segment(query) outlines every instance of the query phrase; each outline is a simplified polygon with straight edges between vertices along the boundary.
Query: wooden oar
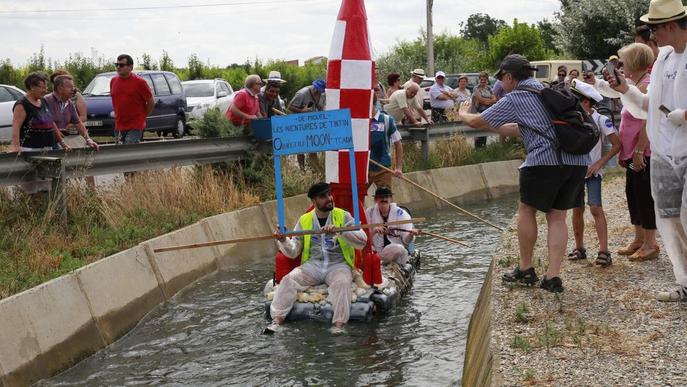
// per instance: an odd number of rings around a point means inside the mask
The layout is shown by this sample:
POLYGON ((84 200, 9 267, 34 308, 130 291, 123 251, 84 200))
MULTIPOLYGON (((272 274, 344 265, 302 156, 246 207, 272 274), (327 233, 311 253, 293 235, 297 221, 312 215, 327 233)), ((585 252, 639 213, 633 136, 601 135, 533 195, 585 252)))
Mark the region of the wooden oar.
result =
MULTIPOLYGON (((419 231, 420 235, 426 235, 439 239, 462 245, 468 247, 469 247, 469 244, 465 242, 438 234, 431 232, 423 230, 416 230, 419 231)), ((407 232, 412 232, 409 230, 401 229, 397 229, 395 228, 392 230, 396 231, 407 232)))
MULTIPOLYGON (((153 249, 154 253, 180 250, 214 246, 219 245, 240 243, 264 240, 269 240, 278 238, 277 234, 260 236, 218 241, 199 243, 193 244, 159 248, 153 249)), ((365 224, 357 226, 352 226, 337 228, 331 231, 333 233, 357 230, 391 225, 406 224, 416 222, 424 222, 426 218, 412 218, 414 219, 388 222, 384 223, 369 224, 365 224)), ((313 235, 326 233, 322 230, 319 229, 315 230, 306 230, 290 233, 287 235, 283 235, 289 237, 294 236, 313 235)))
POLYGON ((401 176, 394 174, 394 171, 379 163, 371 159, 370 158, 369 162, 381 168, 386 171, 390 172, 393 176, 398 178, 420 189, 434 197, 453 207, 458 210, 474 218, 501 231, 505 231, 503 228, 484 219, 454 204, 448 200, 444 198, 424 187, 401 175, 401 176))

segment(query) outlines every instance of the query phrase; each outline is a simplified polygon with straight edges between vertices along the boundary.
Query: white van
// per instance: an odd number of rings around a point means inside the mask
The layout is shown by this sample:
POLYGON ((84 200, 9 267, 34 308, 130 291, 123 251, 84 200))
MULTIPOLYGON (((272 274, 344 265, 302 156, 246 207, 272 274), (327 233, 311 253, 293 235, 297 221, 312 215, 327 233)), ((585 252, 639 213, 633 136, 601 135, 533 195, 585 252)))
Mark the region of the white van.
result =
POLYGON ((531 62, 532 66, 537 68, 534 78, 542 83, 549 84, 557 79, 557 69, 561 66, 565 66, 568 72, 574 69, 576 69, 582 77, 583 64, 583 60, 546 60, 544 61, 535 61, 531 62))

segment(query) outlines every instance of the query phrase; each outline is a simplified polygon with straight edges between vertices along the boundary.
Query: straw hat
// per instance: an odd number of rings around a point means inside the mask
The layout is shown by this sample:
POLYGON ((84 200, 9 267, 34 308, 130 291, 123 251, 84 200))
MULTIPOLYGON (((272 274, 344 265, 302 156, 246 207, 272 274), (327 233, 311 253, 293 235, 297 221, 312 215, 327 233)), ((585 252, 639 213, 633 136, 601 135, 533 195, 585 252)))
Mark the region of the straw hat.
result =
POLYGON ((687 7, 683 6, 681 0, 651 0, 649 7, 649 13, 640 17, 641 21, 648 24, 659 24, 681 19, 687 15, 687 7))
POLYGON ((424 70, 420 68, 415 68, 411 73, 411 75, 413 75, 421 77, 426 77, 425 72, 424 70))
POLYGON ((287 82, 281 78, 281 75, 279 71, 270 71, 268 77, 268 78, 262 80, 266 83, 272 82, 282 84, 287 82))

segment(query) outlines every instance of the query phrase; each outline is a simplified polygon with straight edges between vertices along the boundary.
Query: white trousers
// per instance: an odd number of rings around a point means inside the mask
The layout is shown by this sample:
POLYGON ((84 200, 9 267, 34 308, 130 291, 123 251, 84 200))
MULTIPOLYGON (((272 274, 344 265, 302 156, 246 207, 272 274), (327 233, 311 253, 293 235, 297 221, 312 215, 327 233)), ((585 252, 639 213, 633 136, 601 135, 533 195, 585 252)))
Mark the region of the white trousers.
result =
POLYGON ((326 283, 328 286, 329 299, 332 304, 334 311, 332 321, 333 323, 340 322, 345 323, 349 321, 352 296, 351 286, 352 284, 352 273, 349 266, 335 265, 326 272, 321 275, 316 275, 300 267, 296 268, 284 277, 276 288, 273 300, 270 307, 271 316, 274 320, 277 317, 286 317, 297 299, 297 292, 304 291, 309 287, 326 283))
POLYGON ((656 225, 665 246, 666 251, 672 263, 676 281, 680 285, 687 286, 687 167, 687 157, 671 160, 665 156, 654 153, 651 158, 651 187, 656 209, 656 225))

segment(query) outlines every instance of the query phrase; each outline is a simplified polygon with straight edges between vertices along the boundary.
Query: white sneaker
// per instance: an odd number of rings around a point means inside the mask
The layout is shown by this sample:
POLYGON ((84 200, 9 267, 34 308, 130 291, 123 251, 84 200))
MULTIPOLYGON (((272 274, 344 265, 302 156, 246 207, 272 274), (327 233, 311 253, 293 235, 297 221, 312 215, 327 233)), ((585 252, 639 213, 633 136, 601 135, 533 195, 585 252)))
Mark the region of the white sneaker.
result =
POLYGON ((657 301, 668 302, 676 302, 687 301, 687 287, 682 286, 677 289, 669 292, 659 292, 657 296, 657 301))

